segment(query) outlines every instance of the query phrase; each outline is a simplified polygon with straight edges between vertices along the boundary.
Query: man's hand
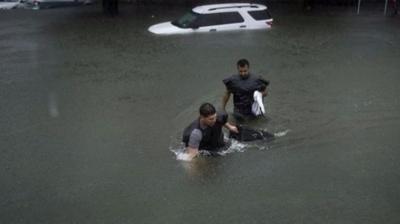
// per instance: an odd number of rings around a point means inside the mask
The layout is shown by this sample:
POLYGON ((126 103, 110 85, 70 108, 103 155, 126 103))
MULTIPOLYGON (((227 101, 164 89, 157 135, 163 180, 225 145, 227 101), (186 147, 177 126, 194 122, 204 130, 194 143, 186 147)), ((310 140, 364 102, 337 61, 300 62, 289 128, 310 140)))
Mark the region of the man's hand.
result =
POLYGON ((189 158, 189 160, 191 160, 199 154, 199 153, 198 149, 193 148, 189 147, 188 147, 185 152, 188 154, 189 158))
POLYGON ((268 95, 268 90, 266 88, 265 91, 262 92, 262 96, 265 97, 268 95))
POLYGON ((235 133, 239 133, 239 132, 236 126, 231 126, 233 127, 229 130, 235 133))
POLYGON ((234 125, 233 125, 228 122, 225 124, 225 127, 230 131, 235 133, 239 133, 238 128, 234 125))

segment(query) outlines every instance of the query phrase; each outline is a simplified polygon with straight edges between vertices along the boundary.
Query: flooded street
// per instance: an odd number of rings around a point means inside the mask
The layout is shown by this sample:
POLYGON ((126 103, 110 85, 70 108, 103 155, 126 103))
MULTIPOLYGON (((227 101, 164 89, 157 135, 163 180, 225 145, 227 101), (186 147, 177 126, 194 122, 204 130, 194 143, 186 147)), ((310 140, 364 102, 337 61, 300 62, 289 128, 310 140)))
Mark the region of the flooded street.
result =
MULTIPOLYGON (((0 179, 0 223, 243 223, 375 223, 400 224, 400 150, 400 75, 400 17, 384 17, 381 11, 366 9, 358 17, 352 9, 335 8, 307 14, 283 9, 271 10, 274 20, 273 29, 266 31, 233 32, 162 36, 157 36, 146 31, 150 25, 176 18, 189 9, 181 7, 168 8, 121 6, 121 16, 117 18, 104 17, 100 4, 86 7, 43 10, 17 10, 0 12, 0 179), (236 72, 235 62, 241 58, 249 59, 251 72, 262 75, 271 82, 266 103, 268 119, 257 121, 254 126, 276 133, 288 133, 268 143, 246 144, 234 152, 221 157, 201 158, 191 162, 178 161, 173 151, 181 147, 179 143, 183 128, 196 118, 199 105, 203 102, 210 102, 220 107, 224 90, 222 79, 236 72)), ((232 111, 231 100, 227 111, 232 111)))

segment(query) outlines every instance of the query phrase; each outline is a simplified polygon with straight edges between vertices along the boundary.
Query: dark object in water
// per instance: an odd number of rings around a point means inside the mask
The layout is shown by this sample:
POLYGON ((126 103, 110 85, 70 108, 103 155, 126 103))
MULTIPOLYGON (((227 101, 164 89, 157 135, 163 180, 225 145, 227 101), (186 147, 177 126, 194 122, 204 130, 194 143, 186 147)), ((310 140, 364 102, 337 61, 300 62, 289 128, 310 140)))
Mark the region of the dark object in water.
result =
POLYGON ((269 141, 273 139, 275 137, 274 134, 272 134, 266 131, 261 130, 257 130, 244 126, 238 126, 240 125, 237 126, 239 133, 236 133, 230 132, 229 137, 235 139, 239 141, 246 141, 265 140, 269 141))

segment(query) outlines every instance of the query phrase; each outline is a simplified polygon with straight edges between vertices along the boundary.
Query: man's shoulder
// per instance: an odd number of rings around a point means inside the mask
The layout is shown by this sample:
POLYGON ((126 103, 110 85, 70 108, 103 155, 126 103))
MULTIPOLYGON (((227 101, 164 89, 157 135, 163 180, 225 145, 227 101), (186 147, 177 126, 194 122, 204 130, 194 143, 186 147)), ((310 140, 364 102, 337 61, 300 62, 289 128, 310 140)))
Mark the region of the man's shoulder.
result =
POLYGON ((221 124, 225 124, 226 123, 228 118, 228 114, 226 112, 222 111, 218 111, 217 114, 217 121, 221 123, 221 124))
POLYGON ((259 82, 262 84, 266 85, 267 86, 269 85, 269 81, 264 78, 263 76, 259 75, 258 75, 251 73, 250 76, 252 80, 259 82))
POLYGON ((240 75, 238 74, 233 74, 228 76, 223 80, 231 80, 240 79, 240 75))
POLYGON ((223 83, 226 84, 239 80, 240 80, 240 76, 238 74, 235 74, 228 76, 224 79, 223 78, 223 83))
POLYGON ((200 129, 196 128, 195 128, 191 131, 190 136, 190 138, 201 139, 203 134, 202 135, 202 131, 200 129))
POLYGON ((217 117, 221 116, 225 116, 228 114, 226 112, 222 110, 218 110, 217 113, 217 117))
POLYGON ((262 76, 257 74, 251 73, 250 72, 249 76, 252 80, 253 79, 257 80, 262 79, 262 76))

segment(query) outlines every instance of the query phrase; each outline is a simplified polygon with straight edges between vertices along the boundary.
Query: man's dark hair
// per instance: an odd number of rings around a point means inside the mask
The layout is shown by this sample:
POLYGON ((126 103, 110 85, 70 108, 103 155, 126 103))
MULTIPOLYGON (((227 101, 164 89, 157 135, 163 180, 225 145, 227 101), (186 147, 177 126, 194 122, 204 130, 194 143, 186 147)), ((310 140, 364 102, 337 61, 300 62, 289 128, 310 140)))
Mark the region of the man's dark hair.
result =
POLYGON ((247 65, 249 68, 250 66, 249 61, 246 59, 241 59, 237 62, 237 66, 240 67, 245 67, 247 65))
POLYGON ((212 104, 208 103, 203 103, 200 107, 199 111, 201 116, 206 117, 211 116, 209 115, 214 115, 216 113, 216 109, 215 108, 212 104))

